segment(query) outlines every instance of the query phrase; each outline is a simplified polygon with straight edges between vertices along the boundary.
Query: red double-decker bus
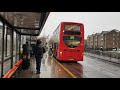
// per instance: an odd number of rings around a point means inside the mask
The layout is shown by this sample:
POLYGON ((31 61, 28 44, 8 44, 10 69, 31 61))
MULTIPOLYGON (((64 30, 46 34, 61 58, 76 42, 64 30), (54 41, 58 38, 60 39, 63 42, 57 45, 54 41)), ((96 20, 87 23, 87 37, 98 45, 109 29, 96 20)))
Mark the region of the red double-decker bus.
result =
POLYGON ((52 38, 52 42, 53 56, 60 61, 83 61, 84 45, 84 25, 82 23, 68 22, 61 22, 57 28, 54 32, 52 38))

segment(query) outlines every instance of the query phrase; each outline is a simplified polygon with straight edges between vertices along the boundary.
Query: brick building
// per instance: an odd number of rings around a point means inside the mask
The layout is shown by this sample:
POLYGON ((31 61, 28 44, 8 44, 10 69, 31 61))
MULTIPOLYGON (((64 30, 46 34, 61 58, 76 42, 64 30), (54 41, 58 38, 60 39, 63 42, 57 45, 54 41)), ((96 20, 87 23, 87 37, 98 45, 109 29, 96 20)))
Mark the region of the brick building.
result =
POLYGON ((94 38, 95 34, 92 34, 90 38, 90 48, 92 48, 93 50, 94 46, 94 38))
POLYGON ((91 35, 88 35, 87 40, 87 48, 90 48, 90 39, 91 35))
POLYGON ((98 39, 101 34, 100 33, 96 33, 94 37, 94 49, 98 49, 98 39))
POLYGON ((100 33, 92 34, 90 37, 90 34, 87 38, 87 46, 90 48, 96 49, 100 49, 102 46, 104 50, 108 50, 116 48, 120 48, 120 31, 119 31, 115 29, 114 29, 110 31, 103 31, 100 33))

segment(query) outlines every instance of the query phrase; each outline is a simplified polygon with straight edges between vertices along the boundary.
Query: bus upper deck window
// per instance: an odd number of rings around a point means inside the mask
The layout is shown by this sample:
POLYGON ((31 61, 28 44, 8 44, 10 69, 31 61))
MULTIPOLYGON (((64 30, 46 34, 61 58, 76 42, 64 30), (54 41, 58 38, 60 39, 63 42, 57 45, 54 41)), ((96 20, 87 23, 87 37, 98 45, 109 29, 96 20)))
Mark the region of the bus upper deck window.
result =
POLYGON ((65 30, 71 30, 80 31, 80 26, 78 25, 65 25, 65 30))

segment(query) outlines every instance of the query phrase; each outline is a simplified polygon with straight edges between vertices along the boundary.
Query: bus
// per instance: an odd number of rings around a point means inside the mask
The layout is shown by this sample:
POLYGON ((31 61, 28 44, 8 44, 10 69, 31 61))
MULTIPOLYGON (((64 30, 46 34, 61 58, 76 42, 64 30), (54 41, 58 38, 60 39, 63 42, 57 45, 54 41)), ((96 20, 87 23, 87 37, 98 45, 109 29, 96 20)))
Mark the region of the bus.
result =
POLYGON ((52 40, 52 49, 53 55, 57 60, 62 61, 83 61, 84 47, 84 25, 82 23, 70 22, 61 22, 54 32, 53 31, 52 40))

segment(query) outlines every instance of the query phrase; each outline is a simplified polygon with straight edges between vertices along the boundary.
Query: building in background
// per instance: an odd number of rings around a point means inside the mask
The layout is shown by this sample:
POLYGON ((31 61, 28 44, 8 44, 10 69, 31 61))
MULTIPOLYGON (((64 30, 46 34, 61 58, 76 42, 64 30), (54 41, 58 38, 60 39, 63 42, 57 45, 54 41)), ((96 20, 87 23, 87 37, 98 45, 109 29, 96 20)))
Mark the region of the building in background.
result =
POLYGON ((91 35, 88 35, 87 40, 87 48, 90 48, 90 39, 91 35))
POLYGON ((108 31, 103 31, 100 33, 93 34, 88 36, 87 39, 87 47, 93 49, 100 49, 102 46, 103 50, 107 50, 118 49, 120 48, 120 31, 115 29, 108 31))
POLYGON ((90 37, 90 48, 93 49, 94 49, 94 38, 95 34, 92 34, 90 37))
POLYGON ((100 33, 96 33, 94 37, 94 49, 96 49, 100 48, 98 45, 98 39, 101 34, 100 33))

